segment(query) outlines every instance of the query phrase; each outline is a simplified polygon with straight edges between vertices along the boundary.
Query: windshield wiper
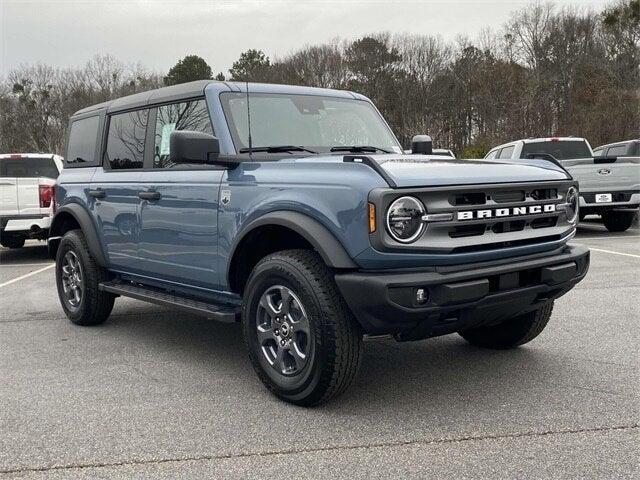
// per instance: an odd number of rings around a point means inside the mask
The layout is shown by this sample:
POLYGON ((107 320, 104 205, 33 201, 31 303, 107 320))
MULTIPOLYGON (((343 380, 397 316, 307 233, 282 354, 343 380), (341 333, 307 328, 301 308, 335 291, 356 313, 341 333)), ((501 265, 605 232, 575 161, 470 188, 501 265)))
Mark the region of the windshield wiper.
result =
POLYGON ((278 145, 274 146, 257 147, 247 148, 243 148, 239 149, 239 153, 247 153, 262 152, 271 153, 292 152, 297 151, 302 152, 306 152, 316 154, 317 152, 306 148, 301 146, 285 145, 278 145))
POLYGON ((388 150, 373 146, 361 145, 360 146, 356 145, 351 146, 337 146, 331 147, 330 151, 332 152, 349 151, 347 152, 361 153, 366 152, 371 153, 379 151, 385 153, 392 153, 388 150))

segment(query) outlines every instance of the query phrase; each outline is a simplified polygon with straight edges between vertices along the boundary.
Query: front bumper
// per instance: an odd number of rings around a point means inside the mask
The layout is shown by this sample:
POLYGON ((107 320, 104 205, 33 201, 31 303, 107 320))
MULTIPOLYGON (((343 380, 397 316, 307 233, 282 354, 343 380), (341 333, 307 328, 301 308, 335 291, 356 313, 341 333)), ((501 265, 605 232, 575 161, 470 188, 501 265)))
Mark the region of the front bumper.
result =
POLYGON ((557 298, 566 293, 586 275, 589 265, 589 250, 582 246, 565 246, 551 255, 542 256, 538 255, 465 266, 434 267, 417 271, 359 271, 335 274, 335 280, 344 298, 366 333, 374 335, 385 334, 395 334, 402 339, 418 339, 450 333, 476 325, 494 323, 534 309, 546 301, 557 298), (427 294, 423 303, 417 304, 416 291, 423 288, 427 294))
POLYGON ((640 201, 640 192, 634 191, 607 191, 605 187, 602 192, 580 192, 579 208, 587 213, 595 213, 599 211, 614 210, 639 209, 640 201), (600 203, 596 203, 595 198, 597 193, 610 193, 612 196, 612 202, 600 203))

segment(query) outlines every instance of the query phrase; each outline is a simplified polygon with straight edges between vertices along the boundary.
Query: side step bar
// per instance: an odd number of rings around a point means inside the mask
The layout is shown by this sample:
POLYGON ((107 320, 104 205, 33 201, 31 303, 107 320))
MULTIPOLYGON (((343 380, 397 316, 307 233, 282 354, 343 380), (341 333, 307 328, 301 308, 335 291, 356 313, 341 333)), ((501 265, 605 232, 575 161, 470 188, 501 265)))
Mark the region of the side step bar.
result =
POLYGON ((152 303, 182 310, 195 314, 200 315, 219 321, 230 323, 235 322, 240 317, 240 307, 229 305, 214 304, 188 298, 151 288, 118 281, 104 282, 99 285, 100 290, 152 303))

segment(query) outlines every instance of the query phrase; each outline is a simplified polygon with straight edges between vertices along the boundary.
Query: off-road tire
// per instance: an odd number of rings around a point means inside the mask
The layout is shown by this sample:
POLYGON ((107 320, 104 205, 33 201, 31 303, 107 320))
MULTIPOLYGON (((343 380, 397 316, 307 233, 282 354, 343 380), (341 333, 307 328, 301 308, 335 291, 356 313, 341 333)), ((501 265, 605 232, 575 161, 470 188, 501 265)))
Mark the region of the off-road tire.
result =
POLYGON ((286 250, 265 256, 254 268, 246 284, 242 309, 242 318, 244 338, 251 362, 259 378, 272 393, 285 401, 302 406, 319 405, 344 392, 356 376, 360 358, 362 335, 360 328, 337 288, 331 273, 318 254, 307 250, 286 250), (307 363, 293 379, 285 377, 265 363, 256 332, 258 307, 262 294, 277 285, 284 286, 294 292, 306 310, 314 350, 307 363))
POLYGON ((473 345, 480 347, 494 349, 509 349, 514 348, 529 342, 538 336, 546 326, 552 313, 553 307, 553 301, 548 301, 536 310, 527 313, 513 318, 508 319, 498 324, 467 329, 459 332, 462 337, 473 345))
POLYGON ((4 235, 1 240, 0 243, 3 247, 11 249, 17 249, 23 247, 25 243, 25 238, 23 237, 4 235))
POLYGON ((623 232, 630 228, 633 222, 634 218, 635 212, 631 211, 627 212, 615 211, 610 211, 602 214, 603 223, 609 232, 623 232))
POLYGON ((89 250, 84 236, 80 230, 71 230, 66 233, 61 240, 56 255, 56 282, 58 293, 62 307, 67 317, 75 324, 85 326, 97 325, 103 323, 109 316, 114 305, 115 295, 99 290, 98 286, 102 282, 109 280, 109 275, 107 271, 96 263, 89 250), (79 306, 75 309, 69 304, 64 293, 62 282, 62 272, 63 260, 68 251, 74 252, 81 265, 83 290, 79 306))

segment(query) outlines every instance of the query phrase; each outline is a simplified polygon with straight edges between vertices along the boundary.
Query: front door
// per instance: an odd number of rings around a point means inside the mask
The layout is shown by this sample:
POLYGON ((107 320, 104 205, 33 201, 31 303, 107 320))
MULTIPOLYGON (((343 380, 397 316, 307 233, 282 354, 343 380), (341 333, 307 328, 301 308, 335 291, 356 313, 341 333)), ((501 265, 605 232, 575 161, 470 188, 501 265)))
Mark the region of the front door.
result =
POLYGON ((218 230, 217 226, 219 190, 224 168, 205 165, 172 165, 169 159, 170 148, 169 137, 173 130, 190 130, 213 134, 206 103, 203 99, 161 106, 153 110, 151 116, 151 127, 155 124, 153 165, 142 173, 141 191, 145 193, 140 205, 140 238, 138 254, 141 269, 144 275, 166 281, 214 290, 218 287, 217 256, 218 230))

